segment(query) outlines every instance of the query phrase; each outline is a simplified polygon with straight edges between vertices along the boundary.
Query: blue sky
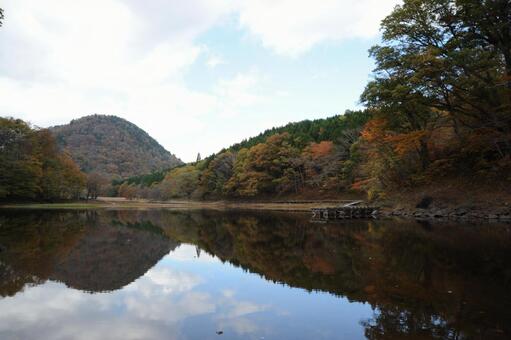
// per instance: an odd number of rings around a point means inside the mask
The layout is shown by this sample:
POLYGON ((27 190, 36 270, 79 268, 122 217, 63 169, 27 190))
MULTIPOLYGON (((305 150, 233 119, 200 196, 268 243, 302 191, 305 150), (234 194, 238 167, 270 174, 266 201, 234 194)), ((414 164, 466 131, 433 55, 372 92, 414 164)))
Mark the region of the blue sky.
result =
POLYGON ((325 0, 319 1, 275 0, 154 0, 150 2, 134 0, 4 0, 1 5, 5 11, 5 22, 0 31, 0 115, 22 118, 42 127, 66 123, 73 119, 90 114, 112 114, 128 119, 148 132, 169 150, 185 161, 194 160, 198 152, 207 155, 271 127, 294 121, 326 117, 358 107, 358 98, 368 80, 373 66, 366 50, 379 41, 379 22, 400 1, 392 0, 325 0))

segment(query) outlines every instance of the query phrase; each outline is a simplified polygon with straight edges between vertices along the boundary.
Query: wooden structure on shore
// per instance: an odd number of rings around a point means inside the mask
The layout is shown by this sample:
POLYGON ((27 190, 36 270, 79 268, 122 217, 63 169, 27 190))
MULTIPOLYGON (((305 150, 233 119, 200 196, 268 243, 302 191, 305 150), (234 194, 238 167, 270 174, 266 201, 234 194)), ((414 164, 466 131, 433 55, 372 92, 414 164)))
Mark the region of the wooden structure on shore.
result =
POLYGON ((379 208, 370 206, 362 205, 363 201, 355 201, 341 206, 335 207, 321 207, 312 209, 313 219, 320 220, 333 220, 352 219, 375 218, 379 215, 378 214, 379 208))

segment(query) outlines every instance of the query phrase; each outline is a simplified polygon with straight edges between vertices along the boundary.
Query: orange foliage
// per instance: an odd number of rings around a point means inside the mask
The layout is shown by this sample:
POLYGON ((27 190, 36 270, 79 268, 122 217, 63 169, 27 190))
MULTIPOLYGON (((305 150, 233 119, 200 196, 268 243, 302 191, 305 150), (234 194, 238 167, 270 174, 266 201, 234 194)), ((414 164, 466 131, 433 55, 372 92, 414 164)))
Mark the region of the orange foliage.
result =
POLYGON ((383 118, 375 118, 366 123, 363 130, 362 129, 361 135, 363 139, 370 143, 383 141, 386 136, 386 131, 387 121, 383 118))
POLYGON ((351 188, 354 190, 362 191, 366 189, 367 185, 370 184, 373 179, 369 178, 369 179, 360 180, 356 180, 352 185, 351 188))
POLYGON ((407 133, 394 135, 385 137, 385 141, 389 142, 392 144, 395 151, 398 155, 403 156, 407 153, 418 150, 420 141, 427 137, 428 133, 423 130, 419 131, 414 131, 407 133))
POLYGON ((323 141, 319 143, 311 143, 307 150, 311 157, 311 158, 316 159, 327 156, 332 152, 333 148, 333 142, 331 141, 323 141))
POLYGON ((490 150, 494 149, 499 143, 509 143, 511 140, 511 134, 509 133, 506 134, 491 128, 480 128, 472 131, 468 136, 465 144, 463 148, 463 152, 477 152, 481 153, 490 150))

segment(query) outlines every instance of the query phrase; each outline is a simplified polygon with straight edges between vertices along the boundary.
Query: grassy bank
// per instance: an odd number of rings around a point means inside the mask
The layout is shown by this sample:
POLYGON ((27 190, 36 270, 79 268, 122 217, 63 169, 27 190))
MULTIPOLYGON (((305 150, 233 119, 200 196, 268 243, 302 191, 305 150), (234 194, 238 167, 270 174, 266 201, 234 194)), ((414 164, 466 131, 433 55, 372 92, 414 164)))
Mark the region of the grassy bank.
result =
POLYGON ((174 209, 178 210, 195 209, 207 209, 226 210, 230 209, 253 210, 293 211, 309 211, 313 208, 318 207, 323 207, 342 204, 346 202, 341 200, 305 201, 286 201, 264 202, 211 201, 174 201, 156 202, 140 200, 125 200, 105 198, 101 198, 95 201, 83 202, 55 203, 4 204, 0 208, 9 209, 174 209))

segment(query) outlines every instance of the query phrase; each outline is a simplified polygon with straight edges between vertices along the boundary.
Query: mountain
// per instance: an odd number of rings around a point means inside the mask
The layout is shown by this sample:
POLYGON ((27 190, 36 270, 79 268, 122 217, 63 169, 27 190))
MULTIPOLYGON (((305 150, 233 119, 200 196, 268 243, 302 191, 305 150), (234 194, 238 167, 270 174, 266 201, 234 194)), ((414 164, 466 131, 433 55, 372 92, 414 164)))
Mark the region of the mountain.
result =
POLYGON ((131 122, 115 116, 105 115, 93 115, 74 120, 68 124, 50 128, 56 139, 59 146, 67 151, 84 172, 97 172, 110 178, 127 177, 170 168, 180 165, 182 161, 168 151, 144 131, 131 122))

